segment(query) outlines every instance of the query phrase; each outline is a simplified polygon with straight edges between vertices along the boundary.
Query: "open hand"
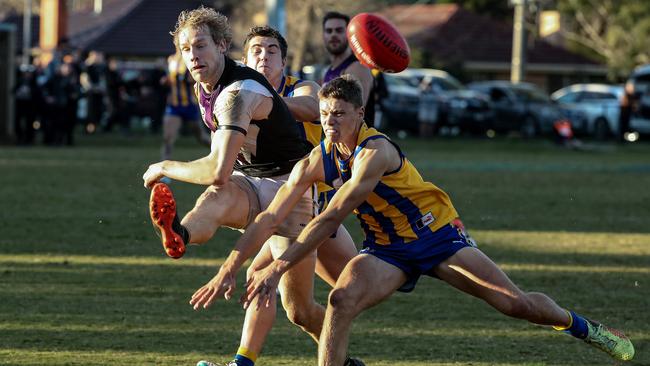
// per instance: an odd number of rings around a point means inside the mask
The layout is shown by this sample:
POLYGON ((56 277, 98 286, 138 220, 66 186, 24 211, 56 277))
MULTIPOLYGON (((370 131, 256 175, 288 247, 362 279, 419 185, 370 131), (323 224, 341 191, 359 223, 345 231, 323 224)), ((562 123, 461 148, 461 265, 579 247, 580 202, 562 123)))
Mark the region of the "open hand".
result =
POLYGON ((271 306, 271 301, 277 289, 282 274, 275 270, 273 263, 261 269, 254 271, 247 282, 247 292, 242 296, 240 301, 243 305, 244 309, 248 308, 256 296, 260 296, 258 304, 263 304, 267 307, 271 306))
POLYGON ((222 296, 227 300, 230 300, 236 288, 236 282, 235 273, 227 269, 222 266, 217 274, 206 284, 200 288, 193 294, 189 303, 193 306, 194 310, 198 310, 200 307, 207 308, 212 304, 214 300, 222 296))

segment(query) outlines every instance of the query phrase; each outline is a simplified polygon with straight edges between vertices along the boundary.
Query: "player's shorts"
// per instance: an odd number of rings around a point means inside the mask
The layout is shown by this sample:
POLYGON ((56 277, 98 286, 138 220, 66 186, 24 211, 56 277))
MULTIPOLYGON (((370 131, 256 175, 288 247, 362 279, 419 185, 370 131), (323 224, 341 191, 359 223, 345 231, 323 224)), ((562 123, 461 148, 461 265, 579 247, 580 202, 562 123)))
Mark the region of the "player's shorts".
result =
POLYGON ((185 121, 194 121, 200 119, 198 107, 194 104, 186 106, 175 106, 167 105, 165 109, 165 115, 176 116, 180 118, 185 121))
MULTIPOLYGON (((287 181, 289 174, 268 178, 251 177, 235 170, 231 178, 233 182, 247 194, 250 203, 248 219, 246 224, 246 228, 252 222, 259 213, 267 209, 280 187, 287 181)), ((316 214, 316 189, 314 185, 311 189, 307 190, 301 199, 288 216, 278 228, 275 234, 290 238, 296 238, 302 230, 316 214)))
POLYGON ((438 265, 453 255, 462 248, 475 246, 467 238, 464 231, 450 223, 437 230, 429 237, 406 243, 386 245, 379 245, 366 242, 360 253, 372 255, 401 269, 407 275, 407 281, 397 290, 403 292, 412 292, 421 274, 436 277, 434 270, 438 265))

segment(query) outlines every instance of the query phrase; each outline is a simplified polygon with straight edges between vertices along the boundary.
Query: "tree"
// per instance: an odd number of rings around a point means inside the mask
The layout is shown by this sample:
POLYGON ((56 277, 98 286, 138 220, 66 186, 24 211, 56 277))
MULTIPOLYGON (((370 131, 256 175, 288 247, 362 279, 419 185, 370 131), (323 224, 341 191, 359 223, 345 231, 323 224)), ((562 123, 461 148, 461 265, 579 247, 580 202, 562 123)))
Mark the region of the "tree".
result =
POLYGON ((620 76, 627 75, 635 66, 650 62, 650 2, 634 0, 558 0, 558 8, 566 20, 564 29, 562 31, 563 36, 577 46, 585 48, 594 53, 606 63, 610 69, 612 76, 620 76))
MULTIPOLYGON (((289 45, 290 66, 292 70, 297 71, 305 64, 325 64, 329 62, 326 58, 325 50, 322 41, 321 20, 325 13, 331 10, 338 11, 353 16, 360 12, 371 12, 379 9, 380 4, 370 0, 358 0, 352 3, 346 0, 285 0, 287 30, 285 36, 289 45)), ((264 8, 260 9, 260 0, 238 0, 232 17, 234 33, 239 38, 235 39, 235 45, 241 45, 243 41, 243 36, 247 33, 249 28, 255 25, 261 25, 254 22, 265 22, 264 8)))

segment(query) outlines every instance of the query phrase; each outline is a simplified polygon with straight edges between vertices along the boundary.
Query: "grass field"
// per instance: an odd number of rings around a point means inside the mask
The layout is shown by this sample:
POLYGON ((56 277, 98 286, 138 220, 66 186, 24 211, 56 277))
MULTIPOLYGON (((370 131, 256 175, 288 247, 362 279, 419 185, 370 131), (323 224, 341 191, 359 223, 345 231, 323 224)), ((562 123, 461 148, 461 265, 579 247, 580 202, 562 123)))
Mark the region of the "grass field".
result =
MULTIPOLYGON (((158 139, 151 137, 86 136, 76 148, 21 148, 0 146, 0 365, 194 365, 200 358, 223 362, 231 358, 238 344, 243 312, 236 302, 220 302, 205 312, 194 312, 187 303, 193 291, 210 279, 239 234, 224 228, 205 246, 191 248, 183 259, 176 261, 166 258, 150 224, 147 211, 148 190, 142 188, 141 177, 148 164, 158 160, 158 139)), ((428 141, 404 140, 400 144, 425 177, 447 190, 480 248, 496 261, 524 290, 544 291, 565 306, 623 330, 635 341, 637 356, 629 365, 650 365, 650 143, 627 146, 604 145, 590 151, 569 151, 544 141, 436 139, 428 141)), ((354 324, 350 352, 372 365, 408 366, 413 365, 615 365, 605 354, 556 332, 502 316, 478 300, 467 297, 436 280, 424 278, 413 294, 397 294, 385 303, 364 313, 354 324)), ((258 365, 315 365, 316 346, 286 319, 281 312, 258 365)), ((180 213, 189 210, 202 187, 174 183, 180 213)), ((181 140, 174 157, 185 161, 199 156, 206 151, 188 138, 181 140)), ((345 223, 358 243, 361 237, 354 218, 345 223)), ((329 289, 318 281, 317 298, 323 302, 329 289)))

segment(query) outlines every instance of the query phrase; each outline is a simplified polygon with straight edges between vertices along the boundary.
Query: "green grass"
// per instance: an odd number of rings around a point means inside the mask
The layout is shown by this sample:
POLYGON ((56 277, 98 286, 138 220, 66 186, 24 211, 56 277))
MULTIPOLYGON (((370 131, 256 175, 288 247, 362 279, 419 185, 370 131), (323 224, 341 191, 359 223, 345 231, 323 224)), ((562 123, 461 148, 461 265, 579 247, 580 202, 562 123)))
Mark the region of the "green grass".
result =
MULTIPOLYGON (((81 136, 77 148, 21 148, 0 146, 0 365, 194 365, 198 359, 228 360, 236 349, 244 313, 236 302, 220 302, 207 311, 194 312, 187 302, 194 291, 211 277, 239 234, 224 228, 206 246, 192 249, 178 262, 165 257, 149 221, 147 210, 148 191, 142 187, 141 177, 148 164, 158 160, 158 139, 153 137, 81 136)), ((482 249, 524 289, 546 292, 563 305, 626 331, 636 344, 637 356, 629 365, 650 365, 650 144, 623 146, 607 145, 584 151, 565 150, 545 141, 435 139, 399 141, 404 151, 426 177, 447 191, 482 249)), ((351 340, 351 353, 364 359, 368 365, 613 365, 606 355, 567 336, 500 315, 481 302, 456 291, 437 280, 423 278, 413 294, 397 294, 383 304, 364 313, 354 324, 351 340)), ((281 312, 258 365, 314 365, 316 348, 312 341, 286 320, 281 312)), ((202 187, 178 183, 173 186, 182 213, 191 208, 202 187)), ((182 139, 174 155, 180 160, 191 160, 206 152, 191 139, 182 139)), ((345 223, 358 243, 362 237, 354 218, 345 223)), ((322 302, 326 298, 328 287, 317 281, 317 298, 322 302)))

